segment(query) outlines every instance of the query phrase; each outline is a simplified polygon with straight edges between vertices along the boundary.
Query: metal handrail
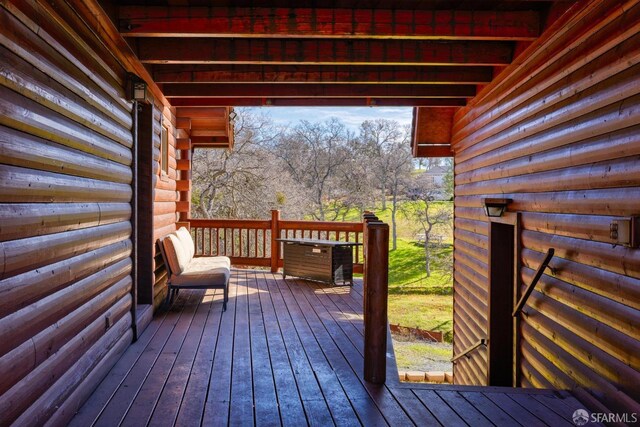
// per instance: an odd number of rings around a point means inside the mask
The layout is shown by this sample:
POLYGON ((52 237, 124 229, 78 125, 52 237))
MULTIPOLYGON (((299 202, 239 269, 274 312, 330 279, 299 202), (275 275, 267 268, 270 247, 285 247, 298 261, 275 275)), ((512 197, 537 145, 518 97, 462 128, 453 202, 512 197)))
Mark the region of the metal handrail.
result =
POLYGON ((549 262, 553 257, 555 252, 554 248, 549 248, 545 258, 538 268, 534 277, 532 281, 516 305, 512 315, 515 318, 522 310, 546 268, 549 267, 549 262))
POLYGON ((468 358, 470 357, 469 354, 470 353, 475 350, 481 346, 485 346, 487 345, 487 341, 484 337, 477 342, 473 345, 465 350, 460 354, 452 358, 451 361, 452 363, 465 356, 468 358))

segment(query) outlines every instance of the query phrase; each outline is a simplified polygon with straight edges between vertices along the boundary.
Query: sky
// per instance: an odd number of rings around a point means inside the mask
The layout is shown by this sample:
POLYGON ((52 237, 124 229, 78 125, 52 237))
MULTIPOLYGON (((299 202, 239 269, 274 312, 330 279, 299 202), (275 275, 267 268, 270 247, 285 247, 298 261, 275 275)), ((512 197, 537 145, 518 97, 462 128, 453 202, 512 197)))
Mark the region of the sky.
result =
POLYGON ((301 120, 316 121, 324 121, 336 116, 341 121, 350 129, 357 132, 361 123, 366 120, 374 120, 380 118, 395 120, 401 124, 399 125, 411 124, 412 118, 412 107, 260 107, 250 109, 255 110, 269 114, 272 118, 274 123, 283 125, 294 124, 301 120))

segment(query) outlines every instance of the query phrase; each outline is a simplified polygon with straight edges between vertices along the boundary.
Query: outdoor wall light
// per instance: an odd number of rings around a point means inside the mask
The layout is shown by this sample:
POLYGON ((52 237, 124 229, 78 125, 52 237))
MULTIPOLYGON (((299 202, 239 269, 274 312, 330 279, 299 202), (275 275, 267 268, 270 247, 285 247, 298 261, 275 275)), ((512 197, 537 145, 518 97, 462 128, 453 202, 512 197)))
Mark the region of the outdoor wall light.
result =
POLYGON ((148 102, 148 87, 145 81, 140 78, 134 74, 129 73, 127 82, 129 98, 132 101, 136 101, 144 103, 148 102))
POLYGON ((146 96, 147 86, 145 82, 135 82, 133 85, 133 99, 137 101, 144 101, 146 100, 146 96))
POLYGON ((488 217, 501 217, 503 214, 508 204, 512 202, 512 199, 500 198, 484 198, 483 201, 485 212, 488 217))

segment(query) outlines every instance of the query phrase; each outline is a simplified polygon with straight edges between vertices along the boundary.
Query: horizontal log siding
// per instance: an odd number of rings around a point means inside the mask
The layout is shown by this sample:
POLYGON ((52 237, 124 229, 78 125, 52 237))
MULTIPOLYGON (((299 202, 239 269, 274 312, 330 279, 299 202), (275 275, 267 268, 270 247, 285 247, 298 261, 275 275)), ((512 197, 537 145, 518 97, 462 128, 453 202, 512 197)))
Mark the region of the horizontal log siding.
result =
POLYGON ((0 336, 0 424, 41 425, 53 420, 53 425, 64 425, 73 414, 68 408, 76 408, 88 395, 131 340, 131 262, 132 132, 132 106, 124 97, 125 73, 67 5, 27 0, 19 2, 3 2, 0 8, 0 336))
MULTIPOLYGON (((177 171, 176 128, 176 118, 175 113, 172 109, 156 105, 154 109, 154 170, 155 175, 154 204, 154 216, 153 225, 154 233, 153 237, 154 241, 176 230, 176 224, 178 217, 176 210, 176 203, 179 199, 179 194, 176 190, 177 171), (169 155, 168 174, 162 175, 160 163, 161 149, 161 133, 163 124, 168 129, 169 155)), ((154 247, 154 259, 155 263, 154 276, 154 307, 158 307, 161 303, 166 294, 167 272, 162 258, 156 244, 154 247)))
MULTIPOLYGON (((640 215, 640 64, 640 7, 633 1, 621 6, 606 2, 585 2, 575 16, 564 18, 563 30, 554 35, 545 35, 524 54, 519 66, 512 66, 456 116, 453 139, 456 164, 455 230, 454 355, 487 335, 488 251, 488 224, 482 208, 482 197, 505 197, 514 199, 508 210, 521 212, 521 291, 531 281, 549 246, 557 250, 550 264, 555 272, 546 271, 527 304, 519 332, 521 386, 570 388, 585 387, 612 410, 638 411, 640 363, 640 250, 613 245, 608 226, 618 216, 640 215)), ((469 359, 463 358, 454 366, 456 382, 464 384, 482 384, 486 379, 486 353, 479 352, 469 359)))

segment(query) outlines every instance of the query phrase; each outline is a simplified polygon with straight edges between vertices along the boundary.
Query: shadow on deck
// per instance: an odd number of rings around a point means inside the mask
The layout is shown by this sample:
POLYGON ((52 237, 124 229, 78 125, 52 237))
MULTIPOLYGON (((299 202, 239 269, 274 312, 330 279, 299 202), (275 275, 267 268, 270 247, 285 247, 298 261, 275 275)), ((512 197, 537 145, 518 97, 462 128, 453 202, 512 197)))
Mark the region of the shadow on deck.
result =
POLYGON ((332 287, 297 279, 286 279, 265 271, 233 270, 228 311, 222 314, 222 291, 182 291, 170 310, 157 315, 136 343, 129 348, 72 421, 73 426, 105 425, 277 425, 469 425, 550 425, 554 426, 571 425, 573 411, 583 406, 567 392, 539 390, 398 383, 391 353, 387 386, 374 386, 363 381, 362 284, 358 283, 353 287, 332 287))

